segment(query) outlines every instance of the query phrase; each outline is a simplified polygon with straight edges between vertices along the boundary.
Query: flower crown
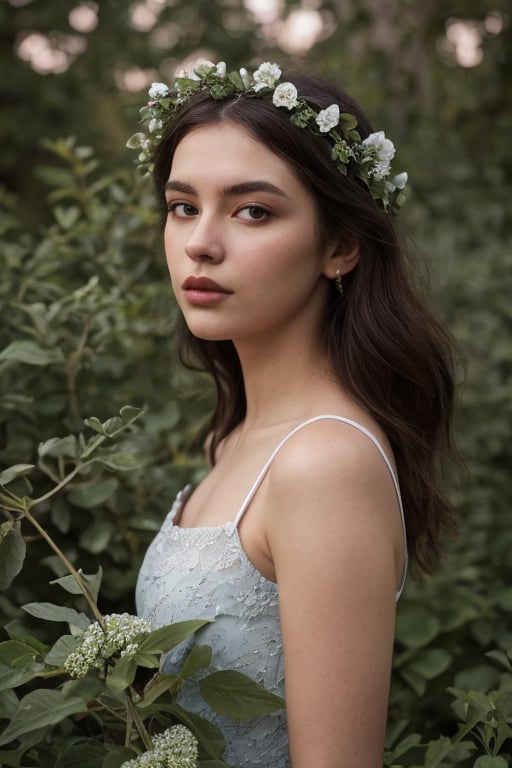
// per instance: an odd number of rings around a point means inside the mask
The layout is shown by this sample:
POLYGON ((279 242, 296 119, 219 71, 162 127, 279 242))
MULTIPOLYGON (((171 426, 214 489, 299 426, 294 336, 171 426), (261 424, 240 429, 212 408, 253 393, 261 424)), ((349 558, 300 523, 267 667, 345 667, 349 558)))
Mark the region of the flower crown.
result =
POLYGON ((365 183, 371 196, 389 213, 395 213, 405 201, 404 189, 407 183, 407 172, 392 176, 391 161, 395 153, 395 147, 382 131, 374 132, 363 140, 357 130, 358 124, 353 114, 341 112, 337 103, 321 109, 303 97, 299 97, 295 86, 290 82, 280 82, 281 70, 277 63, 263 62, 252 75, 245 68, 228 74, 224 61, 217 64, 206 62, 196 66, 191 73, 183 71, 178 74, 172 89, 163 83, 153 83, 149 91, 150 100, 140 111, 142 121, 146 126, 146 132, 135 133, 127 143, 128 147, 139 150, 138 161, 140 166, 149 172, 153 171, 152 156, 161 139, 165 126, 195 94, 207 91, 212 99, 220 100, 233 95, 245 94, 252 97, 270 97, 275 107, 289 110, 291 124, 309 130, 312 134, 328 137, 332 143, 331 156, 341 174, 346 175, 350 173, 365 183))

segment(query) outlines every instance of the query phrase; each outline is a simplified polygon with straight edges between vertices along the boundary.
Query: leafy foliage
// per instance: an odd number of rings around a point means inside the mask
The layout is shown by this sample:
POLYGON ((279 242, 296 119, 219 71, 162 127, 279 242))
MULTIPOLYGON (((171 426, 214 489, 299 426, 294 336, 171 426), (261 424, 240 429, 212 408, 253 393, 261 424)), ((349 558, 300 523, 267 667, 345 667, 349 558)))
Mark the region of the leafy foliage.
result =
MULTIPOLYGON (((211 394, 201 377, 186 374, 176 365, 172 337, 174 315, 148 186, 130 171, 116 171, 122 145, 135 128, 140 94, 133 98, 117 88, 118 72, 136 64, 164 79, 176 62, 199 50, 213 60, 226 59, 233 68, 268 59, 321 72, 346 86, 400 147, 399 165, 410 170, 411 195, 400 217, 430 261, 437 306, 462 351, 458 436, 467 470, 445 480, 459 515, 459 533, 438 573, 420 582, 410 581, 399 605, 385 766, 504 768, 512 762, 512 560, 512 476, 512 312, 512 200, 510 18, 506 0, 434 3, 392 0, 384 5, 355 0, 318 3, 329 30, 308 59, 279 51, 241 4, 183 0, 167 5, 160 25, 176 23, 164 50, 153 36, 131 28, 128 14, 113 0, 102 2, 99 29, 89 37, 88 51, 63 75, 42 77, 13 59, 10 46, 24 29, 67 30, 69 3, 1 5, 5 70, 17 73, 0 84, 6 106, 1 123, 0 169, 11 191, 1 191, 0 459, 2 484, 19 498, 42 498, 66 478, 84 450, 102 436, 97 461, 88 461, 59 491, 33 508, 34 514, 72 563, 81 563, 83 577, 95 597, 102 569, 101 612, 132 610, 133 587, 141 556, 177 490, 203 473, 201 441, 211 394), (473 69, 458 66, 445 34, 453 18, 475 23, 481 34, 482 63, 473 69), (129 424, 112 415, 128 404, 144 413, 129 424), (75 133, 102 152, 101 169, 91 149, 60 135, 75 133), (502 32, 493 35, 485 26, 492 14, 503 22, 502 32)), ((40 685, 72 702, 93 682, 38 677, 52 652, 58 664, 68 649, 57 644, 62 621, 37 618, 43 611, 77 627, 87 607, 83 596, 69 592, 66 604, 52 609, 70 578, 34 528, 12 511, 0 525, 0 605, 5 653, 0 671, 0 719, 11 722, 19 701, 40 685)), ((117 766, 134 754, 121 745, 106 756, 104 744, 82 737, 80 711, 45 727, 68 742, 57 768, 73 764, 117 766)), ((36 733, 21 735, 26 765, 55 766, 55 756, 36 733)), ((187 662, 191 674, 206 666, 208 651, 197 646, 187 662)), ((3 746, 0 763, 20 766, 20 749, 3 746)), ((165 681, 146 688, 146 701, 155 702, 165 681)), ((283 4, 285 16, 298 6, 294 1, 283 4)))
POLYGON ((119 474, 141 466, 133 451, 118 443, 121 435, 131 429, 142 413, 140 409, 125 405, 118 416, 102 422, 95 416, 84 421, 93 433, 52 438, 39 445, 37 465, 12 465, 0 474, 0 506, 6 518, 2 547, 5 587, 18 575, 27 556, 19 525, 28 522, 51 548, 68 574, 51 582, 73 596, 77 595, 76 607, 38 601, 21 606, 26 614, 49 623, 67 624, 69 630, 52 643, 12 624, 5 628, 8 639, 0 643, 0 719, 8 721, 0 734, 0 757, 3 765, 54 765, 71 764, 77 754, 91 766, 122 765, 144 751, 151 751, 157 740, 169 751, 173 741, 169 724, 184 723, 199 744, 199 765, 214 759, 220 767, 225 746, 222 735, 214 725, 176 705, 176 697, 187 678, 203 673, 198 686, 212 711, 242 720, 282 708, 285 702, 240 673, 227 670, 205 674, 211 658, 211 649, 201 646, 192 647, 178 675, 161 673, 162 657, 202 627, 207 621, 186 621, 151 630, 149 623, 125 613, 102 615, 97 606, 102 572, 88 575, 77 569, 39 521, 38 514, 64 491, 83 487, 74 480, 84 474, 95 503, 82 504, 86 509, 107 501, 116 487, 111 485, 105 495, 105 470, 119 474), (36 468, 52 480, 52 487, 39 496, 30 478, 36 468), (153 671, 147 683, 137 681, 138 672, 153 671), (15 744, 15 749, 1 749, 15 744))

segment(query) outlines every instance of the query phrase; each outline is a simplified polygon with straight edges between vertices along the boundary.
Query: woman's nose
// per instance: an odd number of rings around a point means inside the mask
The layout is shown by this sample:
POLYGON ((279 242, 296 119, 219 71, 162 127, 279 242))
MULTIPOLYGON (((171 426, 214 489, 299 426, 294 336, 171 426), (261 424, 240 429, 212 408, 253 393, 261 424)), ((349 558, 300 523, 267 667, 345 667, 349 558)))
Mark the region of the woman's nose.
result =
POLYGON ((216 263, 222 261, 224 257, 224 247, 220 231, 214 223, 206 217, 202 217, 197 219, 192 231, 185 246, 185 253, 193 260, 202 260, 211 261, 216 263))

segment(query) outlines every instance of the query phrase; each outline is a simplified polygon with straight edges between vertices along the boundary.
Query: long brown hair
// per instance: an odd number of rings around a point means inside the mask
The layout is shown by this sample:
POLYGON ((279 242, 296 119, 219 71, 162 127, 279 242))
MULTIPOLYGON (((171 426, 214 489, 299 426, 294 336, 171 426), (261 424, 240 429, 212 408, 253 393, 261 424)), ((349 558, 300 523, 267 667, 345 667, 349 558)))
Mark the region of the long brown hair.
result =
MULTIPOLYGON (((165 207, 164 187, 170 172, 174 152, 181 139, 194 128, 221 121, 237 124, 286 162, 315 199, 322 238, 326 242, 342 236, 359 241, 360 257, 357 267, 344 279, 344 298, 340 298, 334 287, 325 321, 325 342, 331 364, 341 383, 383 428, 394 451, 402 492, 410 555, 426 570, 440 552, 440 533, 453 530, 453 512, 439 484, 439 458, 453 452, 451 429, 454 395, 451 339, 421 301, 408 272, 407 263, 392 220, 372 198, 361 180, 349 174, 343 177, 331 159, 329 141, 292 125, 285 110, 275 108, 269 100, 244 95, 216 101, 203 92, 192 98, 167 129, 155 156, 155 181, 158 198, 165 207)), ((243 377, 237 353, 231 341, 205 341, 192 335, 181 318, 178 334, 181 361, 189 367, 203 369, 212 375, 218 396, 212 423, 211 459, 214 464, 217 445, 245 417, 246 405, 243 377)), ((355 116, 363 138, 373 131, 356 103, 333 85, 299 73, 288 74, 300 94, 323 109, 334 102, 355 116)))

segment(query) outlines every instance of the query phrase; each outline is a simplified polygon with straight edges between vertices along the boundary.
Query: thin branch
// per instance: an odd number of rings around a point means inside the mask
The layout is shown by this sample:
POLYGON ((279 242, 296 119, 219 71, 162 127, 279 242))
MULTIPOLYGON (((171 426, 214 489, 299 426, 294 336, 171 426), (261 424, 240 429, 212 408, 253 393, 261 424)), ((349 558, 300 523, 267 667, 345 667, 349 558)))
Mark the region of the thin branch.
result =
POLYGON ((25 516, 42 536, 57 555, 69 572, 75 579, 81 590, 95 618, 103 630, 105 627, 103 617, 98 608, 95 600, 86 582, 79 572, 77 571, 69 560, 58 546, 27 508, 25 511, 25 516))

